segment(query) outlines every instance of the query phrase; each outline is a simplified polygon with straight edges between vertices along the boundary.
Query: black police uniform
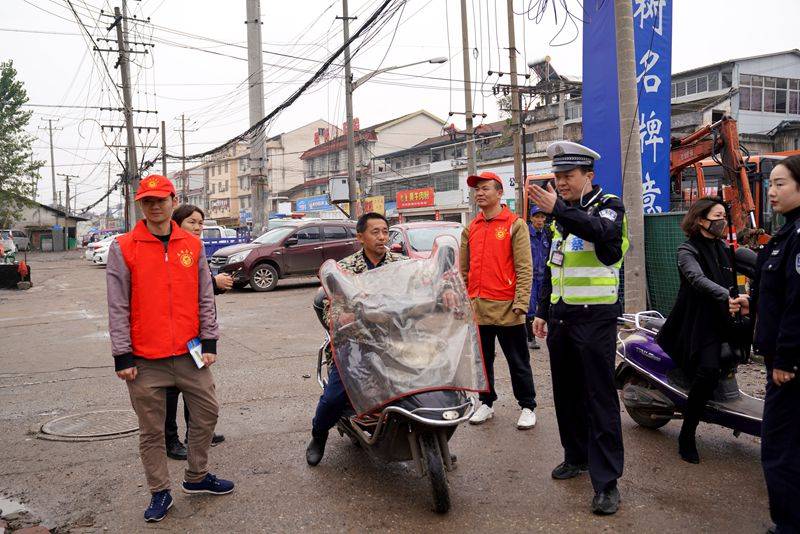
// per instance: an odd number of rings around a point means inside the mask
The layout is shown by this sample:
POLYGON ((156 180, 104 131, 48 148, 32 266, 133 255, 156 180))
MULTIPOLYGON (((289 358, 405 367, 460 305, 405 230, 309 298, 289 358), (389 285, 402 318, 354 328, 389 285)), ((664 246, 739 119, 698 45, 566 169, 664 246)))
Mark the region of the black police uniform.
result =
POLYGON ((800 207, 786 214, 787 221, 759 254, 752 306, 758 311, 754 343, 755 352, 764 356, 768 373, 768 379, 762 427, 762 464, 768 491, 771 517, 781 533, 800 533, 800 207), (772 382, 773 368, 795 373, 794 379, 778 387, 772 382))
MULTIPOLYGON (((537 316, 548 322, 547 344, 549 349, 555 408, 565 462, 574 465, 588 465, 593 487, 596 493, 614 488, 617 480, 622 474, 624 461, 619 399, 614 382, 614 371, 616 340, 616 319, 622 313, 621 303, 592 305, 569 305, 560 300, 552 305, 550 301, 552 291, 551 268, 547 266, 537 316)), ((571 234, 594 244, 596 256, 603 263, 610 266, 622 259, 624 205, 618 197, 605 198, 597 185, 580 202, 569 205, 559 198, 552 214, 559 231, 564 238, 571 234)))

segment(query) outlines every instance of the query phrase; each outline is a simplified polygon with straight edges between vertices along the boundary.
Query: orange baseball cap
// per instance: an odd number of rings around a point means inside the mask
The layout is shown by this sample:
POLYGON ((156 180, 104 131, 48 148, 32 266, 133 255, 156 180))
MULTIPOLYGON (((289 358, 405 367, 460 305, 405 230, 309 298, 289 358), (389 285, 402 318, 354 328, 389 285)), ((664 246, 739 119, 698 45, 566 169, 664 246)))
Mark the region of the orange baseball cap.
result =
POLYGON ((150 175, 140 181, 135 200, 139 200, 146 197, 151 197, 164 198, 171 195, 175 196, 176 192, 175 187, 169 179, 160 175, 150 175))
POLYGON ((493 172, 489 171, 485 171, 477 175, 468 176, 467 181, 467 185, 472 188, 476 187, 479 182, 488 180, 492 180, 497 182, 503 187, 503 182, 500 176, 493 172))

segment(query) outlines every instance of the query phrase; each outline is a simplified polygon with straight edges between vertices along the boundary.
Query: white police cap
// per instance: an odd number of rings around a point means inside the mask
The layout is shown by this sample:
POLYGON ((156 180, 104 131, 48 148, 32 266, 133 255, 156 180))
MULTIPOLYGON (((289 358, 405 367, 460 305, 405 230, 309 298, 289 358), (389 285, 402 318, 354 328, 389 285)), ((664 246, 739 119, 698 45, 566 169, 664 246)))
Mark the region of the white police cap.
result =
POLYGON ((565 172, 573 169, 579 166, 593 166, 594 162, 601 158, 600 154, 589 148, 574 142, 566 141, 558 141, 549 145, 547 149, 547 154, 552 161, 552 168, 554 172, 565 172))

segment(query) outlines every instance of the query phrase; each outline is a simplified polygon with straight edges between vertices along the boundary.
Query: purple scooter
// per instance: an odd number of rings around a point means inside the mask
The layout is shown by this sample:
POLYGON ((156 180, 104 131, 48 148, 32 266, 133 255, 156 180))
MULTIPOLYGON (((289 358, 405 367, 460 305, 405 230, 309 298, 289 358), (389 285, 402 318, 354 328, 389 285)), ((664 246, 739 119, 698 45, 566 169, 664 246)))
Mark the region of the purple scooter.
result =
MULTIPOLYGON (((687 402, 689 384, 685 380, 670 357, 656 342, 655 337, 666 320, 658 311, 647 311, 634 314, 625 314, 619 320, 621 327, 618 335, 617 354, 622 361, 617 367, 615 375, 616 388, 622 391, 622 400, 628 414, 638 425, 653 429, 660 428, 672 419, 681 418, 687 402)), ((722 378, 712 400, 707 403, 701 420, 732 429, 736 437, 742 432, 755 436, 760 436, 764 402, 741 391, 738 386, 735 369, 722 378)), ((741 247, 736 253, 737 270, 751 278, 755 267, 755 253, 741 247)))

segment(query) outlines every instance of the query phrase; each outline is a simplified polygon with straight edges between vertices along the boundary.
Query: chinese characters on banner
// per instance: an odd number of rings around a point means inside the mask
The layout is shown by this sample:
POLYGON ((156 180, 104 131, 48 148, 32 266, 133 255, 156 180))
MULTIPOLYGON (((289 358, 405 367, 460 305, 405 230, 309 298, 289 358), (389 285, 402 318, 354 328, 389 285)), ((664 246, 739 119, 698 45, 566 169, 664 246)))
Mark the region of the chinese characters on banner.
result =
POLYGON ((639 143, 641 155, 643 184, 643 204, 645 213, 657 213, 669 211, 670 120, 671 112, 671 56, 672 0, 632 0, 637 77, 639 125, 639 143))
POLYGON ((397 192, 396 200, 397 202, 397 209, 401 209, 425 207, 433 206, 435 202, 435 193, 433 188, 424 188, 418 189, 402 190, 397 192))

